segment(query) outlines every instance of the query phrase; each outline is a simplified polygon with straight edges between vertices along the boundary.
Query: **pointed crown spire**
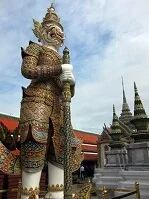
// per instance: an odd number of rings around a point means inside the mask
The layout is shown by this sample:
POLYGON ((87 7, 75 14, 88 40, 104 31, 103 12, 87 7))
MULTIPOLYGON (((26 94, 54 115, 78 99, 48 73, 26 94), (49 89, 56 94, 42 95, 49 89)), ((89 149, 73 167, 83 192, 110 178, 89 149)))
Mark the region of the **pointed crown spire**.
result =
POLYGON ((56 1, 53 0, 51 3, 50 9, 51 8, 53 8, 55 11, 54 2, 56 1))
POLYGON ((147 115, 143 106, 142 102, 138 93, 137 87, 135 81, 134 83, 134 91, 135 95, 134 106, 134 118, 136 119, 143 118, 147 118, 147 115))
POLYGON ((53 1, 50 6, 47 10, 47 12, 44 18, 43 19, 42 25, 43 27, 50 23, 56 25, 62 29, 63 31, 63 27, 60 23, 60 19, 57 14, 56 14, 54 5, 54 1, 53 1))

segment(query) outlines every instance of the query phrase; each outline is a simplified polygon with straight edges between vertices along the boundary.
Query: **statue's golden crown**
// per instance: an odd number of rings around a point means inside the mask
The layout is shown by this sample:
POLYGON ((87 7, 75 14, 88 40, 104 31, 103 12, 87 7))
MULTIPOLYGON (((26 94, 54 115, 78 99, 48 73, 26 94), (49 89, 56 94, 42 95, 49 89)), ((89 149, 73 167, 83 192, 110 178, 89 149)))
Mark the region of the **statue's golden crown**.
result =
POLYGON ((46 27, 49 24, 55 25, 59 27, 63 32, 63 27, 60 23, 60 19, 56 13, 55 10, 53 3, 52 2, 50 8, 48 8, 47 12, 44 18, 43 19, 42 23, 40 23, 37 21, 33 19, 34 27, 33 32, 38 39, 41 40, 42 40, 42 32, 46 27))
POLYGON ((55 10, 53 3, 52 3, 50 7, 51 8, 48 8, 47 12, 44 18, 43 19, 42 25, 45 26, 47 24, 51 23, 56 25, 62 29, 63 31, 63 28, 61 24, 60 23, 60 19, 56 13, 55 10))

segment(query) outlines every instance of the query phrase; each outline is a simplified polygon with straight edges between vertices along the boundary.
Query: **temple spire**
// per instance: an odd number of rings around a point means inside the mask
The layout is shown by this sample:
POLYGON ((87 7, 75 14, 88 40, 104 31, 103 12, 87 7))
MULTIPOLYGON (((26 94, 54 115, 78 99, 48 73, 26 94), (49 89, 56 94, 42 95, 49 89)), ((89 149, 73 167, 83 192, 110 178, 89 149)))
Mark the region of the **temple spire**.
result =
POLYGON ((119 124, 119 120, 115 112, 115 107, 113 104, 113 118, 112 122, 110 135, 112 139, 110 142, 110 147, 114 149, 115 148, 121 148, 122 146, 121 140, 122 132, 119 124))
POLYGON ((143 118, 147 118, 147 115, 143 106, 142 102, 138 93, 137 86, 136 88, 136 84, 134 81, 134 91, 135 95, 134 106, 134 118, 136 119, 143 118))
POLYGON ((113 103, 113 117, 115 114, 115 105, 113 103))
POLYGON ((113 134, 117 133, 115 134, 120 133, 121 133, 121 130, 119 124, 118 118, 115 112, 115 107, 113 104, 113 115, 112 126, 112 130, 111 134, 115 133, 113 134))
POLYGON ((128 124, 129 122, 132 118, 132 112, 131 114, 130 109, 126 99, 125 91, 124 87, 123 76, 122 79, 122 83, 123 97, 122 112, 119 119, 120 119, 120 122, 121 120, 124 124, 128 124))
POLYGON ((138 93, 137 86, 136 88, 136 84, 134 81, 134 92, 135 96, 134 103, 134 118, 131 122, 135 127, 136 130, 133 132, 131 136, 134 140, 134 142, 145 142, 143 141, 148 142, 149 140, 149 118, 148 118, 144 108, 142 102, 138 93))
POLYGON ((123 80, 123 76, 122 78, 122 82, 123 94, 123 104, 126 103, 127 103, 125 93, 123 80))

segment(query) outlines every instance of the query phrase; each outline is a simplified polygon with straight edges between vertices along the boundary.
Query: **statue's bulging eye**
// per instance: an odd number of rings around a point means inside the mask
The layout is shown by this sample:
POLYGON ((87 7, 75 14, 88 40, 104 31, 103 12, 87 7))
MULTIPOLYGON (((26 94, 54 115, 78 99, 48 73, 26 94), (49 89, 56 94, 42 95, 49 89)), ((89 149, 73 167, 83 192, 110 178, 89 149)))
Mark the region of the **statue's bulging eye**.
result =
POLYGON ((50 36, 53 37, 56 35, 54 33, 50 33, 50 36))

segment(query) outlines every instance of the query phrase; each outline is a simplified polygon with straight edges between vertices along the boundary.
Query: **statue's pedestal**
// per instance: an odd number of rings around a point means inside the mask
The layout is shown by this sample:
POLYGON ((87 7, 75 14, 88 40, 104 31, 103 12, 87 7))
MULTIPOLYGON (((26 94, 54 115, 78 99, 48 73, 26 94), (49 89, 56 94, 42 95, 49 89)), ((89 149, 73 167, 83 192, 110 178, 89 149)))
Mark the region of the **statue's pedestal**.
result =
POLYGON ((134 170, 132 171, 136 170, 140 171, 144 170, 149 171, 149 142, 142 142, 140 143, 134 143, 130 144, 127 146, 128 156, 128 160, 127 169, 130 170, 134 170))

